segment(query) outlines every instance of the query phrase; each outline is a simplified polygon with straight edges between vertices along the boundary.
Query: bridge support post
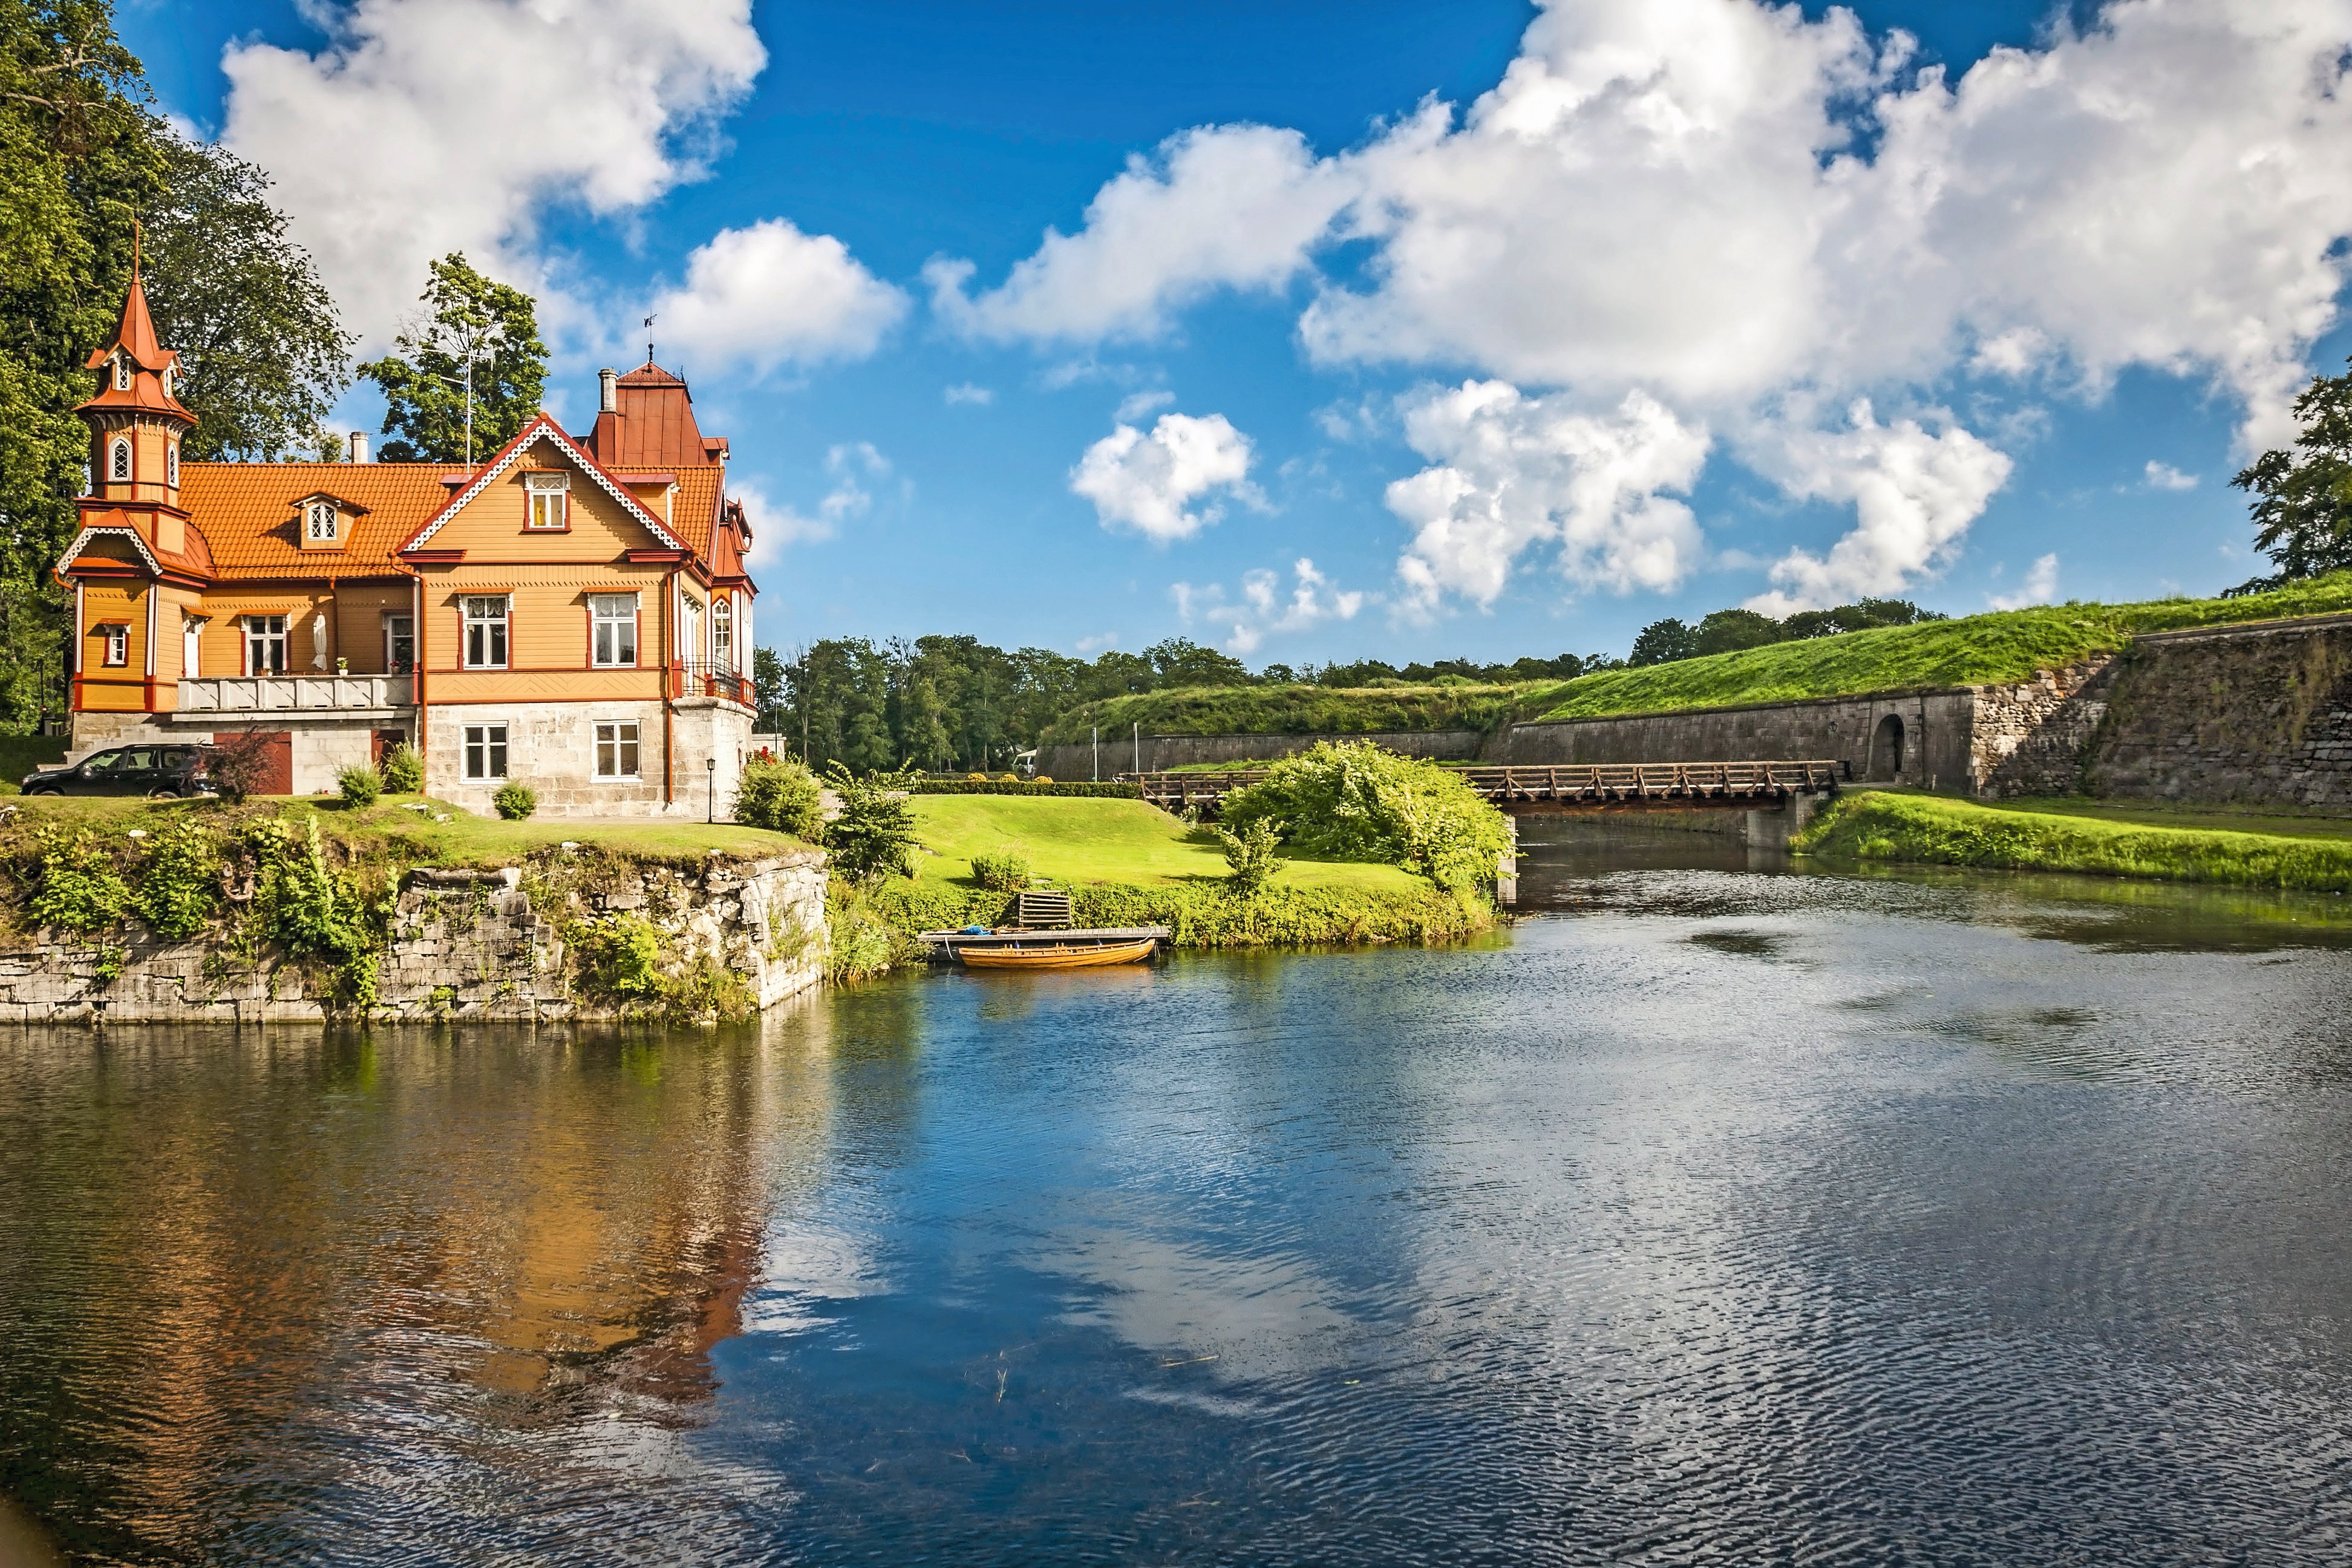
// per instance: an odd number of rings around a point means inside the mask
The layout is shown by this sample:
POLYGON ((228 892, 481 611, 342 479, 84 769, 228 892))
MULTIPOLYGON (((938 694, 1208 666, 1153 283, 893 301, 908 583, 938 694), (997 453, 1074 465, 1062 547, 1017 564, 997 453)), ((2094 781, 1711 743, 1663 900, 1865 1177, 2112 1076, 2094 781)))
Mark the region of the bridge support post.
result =
POLYGON ((1771 810, 1754 810, 1747 813, 1747 841, 1749 847, 1786 851, 1818 807, 1819 797, 1809 790, 1791 791, 1778 808, 1771 810))

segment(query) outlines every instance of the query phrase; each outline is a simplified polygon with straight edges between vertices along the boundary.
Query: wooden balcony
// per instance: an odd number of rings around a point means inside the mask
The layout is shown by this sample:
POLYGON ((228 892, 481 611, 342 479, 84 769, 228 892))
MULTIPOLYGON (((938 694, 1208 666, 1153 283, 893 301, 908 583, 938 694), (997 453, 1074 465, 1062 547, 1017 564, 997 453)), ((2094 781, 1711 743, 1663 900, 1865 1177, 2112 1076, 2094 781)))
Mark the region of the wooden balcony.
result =
POLYGON ((253 677, 184 679, 177 682, 177 708, 181 713, 372 713, 387 712, 413 705, 413 680, 409 675, 335 675, 287 673, 253 677))
POLYGON ((698 697, 718 698, 749 708, 756 707, 749 676, 730 666, 714 665, 699 661, 684 661, 672 667, 672 696, 677 698, 698 697))

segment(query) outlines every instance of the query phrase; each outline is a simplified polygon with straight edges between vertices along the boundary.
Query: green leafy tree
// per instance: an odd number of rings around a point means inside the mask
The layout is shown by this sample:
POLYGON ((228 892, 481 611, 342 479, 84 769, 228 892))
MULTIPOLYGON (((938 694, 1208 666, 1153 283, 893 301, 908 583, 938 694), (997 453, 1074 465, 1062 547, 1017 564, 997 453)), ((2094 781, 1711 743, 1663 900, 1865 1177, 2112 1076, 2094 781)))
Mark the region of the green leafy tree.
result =
POLYGON ((905 774, 877 772, 861 778, 837 761, 832 765, 830 784, 842 802, 841 814, 824 829, 824 845, 830 852, 834 866, 854 882, 865 882, 893 875, 915 877, 919 848, 916 819, 904 794, 908 780, 905 774))
POLYGON ((2292 409, 2301 426, 2292 450, 2270 449, 2233 478, 2232 485, 2252 495, 2252 518, 2256 529, 2255 544, 2279 567, 2276 575, 2242 584, 2240 592, 2274 586, 2352 567, 2352 372, 2333 377, 2318 376, 2297 398, 2292 409))
POLYGON ((1697 654, 1696 632, 1679 618, 1666 617, 1644 626, 1635 637, 1628 661, 1631 667, 1643 668, 1686 659, 1697 654))
POLYGON ((752 683, 757 729, 763 733, 776 734, 784 732, 789 716, 787 675, 784 659, 773 650, 759 647, 754 649, 752 659, 752 683))
POLYGON ((1269 817, 1256 816, 1237 829, 1221 825, 1216 830, 1234 890, 1244 896, 1254 894, 1269 880, 1279 862, 1279 837, 1269 817))
POLYGON ((430 263, 430 280, 421 300, 422 318, 395 337, 394 354, 359 365, 359 374, 375 383, 386 399, 382 455, 386 461, 471 462, 499 450, 541 409, 549 353, 538 334, 532 296, 488 278, 470 266, 461 252, 430 263))
POLYGON ((268 179, 259 169, 219 147, 171 140, 163 142, 165 183, 151 211, 145 237, 148 295, 160 339, 181 355, 180 399, 199 419, 182 448, 191 460, 273 460, 320 446, 323 422, 350 378, 350 341, 307 252, 286 237, 287 218, 268 203, 268 179))

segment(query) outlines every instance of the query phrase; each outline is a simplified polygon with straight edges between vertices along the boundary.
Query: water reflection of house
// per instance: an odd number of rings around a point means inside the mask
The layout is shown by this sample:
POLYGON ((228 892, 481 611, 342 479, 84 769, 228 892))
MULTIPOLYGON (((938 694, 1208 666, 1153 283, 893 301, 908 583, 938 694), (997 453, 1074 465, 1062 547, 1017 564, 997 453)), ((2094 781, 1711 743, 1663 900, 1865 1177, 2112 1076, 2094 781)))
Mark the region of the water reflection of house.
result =
POLYGON ((179 445, 195 419, 177 400, 177 354, 159 342, 136 278, 113 333, 89 359, 100 385, 79 411, 92 430, 90 493, 80 500, 81 529, 57 568, 76 595, 72 756, 115 745, 256 731, 271 737, 272 794, 331 789, 336 772, 404 739, 423 749, 431 792, 481 809, 507 779, 530 784, 551 814, 628 815, 698 812, 731 787, 750 739, 752 584, 743 561, 751 539, 741 507, 725 498, 728 442, 699 433, 686 383, 654 365, 602 374, 599 415, 585 437, 572 437, 543 413, 483 463, 182 463, 179 445))

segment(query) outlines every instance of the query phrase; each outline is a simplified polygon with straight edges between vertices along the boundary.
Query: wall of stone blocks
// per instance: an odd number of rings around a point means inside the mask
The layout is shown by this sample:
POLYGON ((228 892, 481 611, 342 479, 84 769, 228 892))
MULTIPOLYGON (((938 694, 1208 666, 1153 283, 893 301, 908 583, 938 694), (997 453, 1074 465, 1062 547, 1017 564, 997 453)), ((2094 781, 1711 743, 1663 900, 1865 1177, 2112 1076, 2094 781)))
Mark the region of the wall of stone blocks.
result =
POLYGON ((1493 760, 1518 766, 1705 761, 1832 760, 1846 763, 1857 781, 1889 773, 1888 781, 1946 791, 1970 787, 1972 705, 1966 688, 1515 725, 1494 750, 1493 760), (1889 716, 1901 721, 1904 738, 1900 768, 1874 768, 1874 748, 1889 716))
POLYGON ((600 818, 665 817, 700 820, 712 816, 728 822, 744 757, 751 748, 751 711, 708 697, 679 700, 671 717, 670 741, 676 761, 666 776, 663 704, 659 700, 432 705, 426 710, 426 793, 485 816, 496 814, 492 799, 503 782, 523 783, 535 792, 541 816, 600 818), (598 721, 635 721, 639 727, 639 773, 632 781, 598 778, 593 728, 598 721), (468 780, 465 775, 464 730, 468 726, 499 723, 508 728, 507 780, 468 780))
MULTIPOLYGON (((537 909, 520 869, 485 873, 413 873, 397 895, 391 942, 378 967, 378 1019, 520 1021, 615 1016, 615 1010, 580 997, 560 930, 569 921, 591 922, 635 910, 660 923, 682 953, 709 953, 744 977, 759 1007, 769 1007, 821 982, 828 939, 823 857, 803 852, 750 863, 713 858, 702 868, 640 867, 595 890, 567 892, 563 910, 537 909)), ((0 1024, 79 1021, 268 1023, 323 1021, 331 1014, 330 975, 278 953, 247 963, 220 936, 168 943, 131 921, 116 930, 89 939, 45 930, 31 942, 0 952, 0 1024)))
POLYGON ((2137 641, 2116 675, 2085 771, 2094 794, 2124 797, 2352 812, 2352 615, 2147 637, 2137 641))

